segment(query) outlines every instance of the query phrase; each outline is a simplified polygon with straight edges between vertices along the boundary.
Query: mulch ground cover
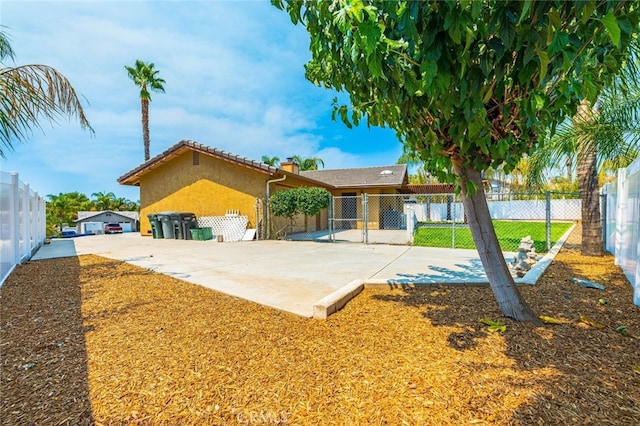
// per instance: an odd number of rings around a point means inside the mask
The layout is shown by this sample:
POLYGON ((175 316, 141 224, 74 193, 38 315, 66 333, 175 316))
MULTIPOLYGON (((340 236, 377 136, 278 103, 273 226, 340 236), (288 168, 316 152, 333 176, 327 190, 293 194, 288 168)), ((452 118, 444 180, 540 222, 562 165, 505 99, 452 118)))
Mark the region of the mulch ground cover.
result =
POLYGON ((370 425, 517 424, 640 425, 640 339, 640 308, 632 304, 632 288, 611 257, 581 257, 579 227, 536 286, 519 288, 537 314, 556 318, 559 323, 539 327, 503 319, 489 288, 430 286, 388 290, 366 290, 326 321, 304 319, 114 260, 94 256, 36 261, 19 266, 0 290, 0 422, 4 425, 80 425, 84 424, 203 425, 263 424, 370 425), (606 290, 582 288, 569 280, 575 276, 605 284, 606 290), (505 332, 490 332, 482 319, 499 320, 506 326, 505 332))

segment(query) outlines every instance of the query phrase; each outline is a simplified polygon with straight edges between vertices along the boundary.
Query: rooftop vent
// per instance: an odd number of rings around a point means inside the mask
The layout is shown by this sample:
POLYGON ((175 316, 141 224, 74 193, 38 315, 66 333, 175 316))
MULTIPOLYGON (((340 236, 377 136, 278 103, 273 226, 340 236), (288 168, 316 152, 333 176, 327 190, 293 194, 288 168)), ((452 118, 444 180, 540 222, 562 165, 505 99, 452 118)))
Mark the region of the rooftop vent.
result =
POLYGON ((394 171, 386 169, 382 171, 381 170, 380 175, 386 176, 387 175, 392 175, 394 171))

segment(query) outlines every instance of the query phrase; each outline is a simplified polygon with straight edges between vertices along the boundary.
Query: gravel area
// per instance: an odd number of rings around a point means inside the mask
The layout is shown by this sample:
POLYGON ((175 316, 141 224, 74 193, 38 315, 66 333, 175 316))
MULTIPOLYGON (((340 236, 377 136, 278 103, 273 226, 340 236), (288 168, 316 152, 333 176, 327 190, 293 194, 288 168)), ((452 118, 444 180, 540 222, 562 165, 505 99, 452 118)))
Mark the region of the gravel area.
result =
POLYGON ((81 425, 85 424, 204 425, 265 424, 320 425, 428 425, 461 424, 524 425, 539 424, 640 425, 640 308, 632 304, 632 288, 611 257, 590 258, 579 255, 580 230, 579 226, 536 286, 520 287, 525 298, 538 314, 555 318, 559 323, 538 327, 503 319, 489 288, 430 286, 365 291, 326 321, 304 319, 121 262, 92 255, 30 262, 18 267, 0 290, 0 421, 1 425, 81 425), (606 285, 606 291, 584 288, 569 280, 576 276, 606 285), (493 332, 481 320, 500 320, 506 327, 505 332, 493 332))

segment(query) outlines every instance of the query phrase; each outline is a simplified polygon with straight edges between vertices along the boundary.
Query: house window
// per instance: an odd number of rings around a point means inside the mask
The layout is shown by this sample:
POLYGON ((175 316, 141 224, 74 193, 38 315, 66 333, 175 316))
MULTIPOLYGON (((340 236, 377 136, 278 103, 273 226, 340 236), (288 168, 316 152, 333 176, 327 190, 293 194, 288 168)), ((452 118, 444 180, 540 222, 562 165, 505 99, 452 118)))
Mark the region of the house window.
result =
POLYGON ((194 166, 199 165, 199 153, 194 151, 192 157, 193 161, 192 161, 194 166))

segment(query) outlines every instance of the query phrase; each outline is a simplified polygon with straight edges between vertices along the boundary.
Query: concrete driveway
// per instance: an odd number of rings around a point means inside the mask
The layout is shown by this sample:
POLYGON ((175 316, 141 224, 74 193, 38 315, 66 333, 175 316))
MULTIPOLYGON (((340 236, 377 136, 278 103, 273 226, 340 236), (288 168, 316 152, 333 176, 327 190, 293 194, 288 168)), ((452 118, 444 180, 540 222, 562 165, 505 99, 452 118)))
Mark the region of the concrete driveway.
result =
POLYGON ((251 241, 219 243, 214 241, 168 240, 141 236, 137 232, 112 235, 101 235, 59 240, 55 239, 36 253, 32 260, 79 255, 92 254, 123 261, 218 291, 306 317, 314 316, 314 306, 321 300, 338 293, 354 282, 391 285, 413 283, 486 283, 486 277, 476 251, 405 246, 283 241, 251 241))

